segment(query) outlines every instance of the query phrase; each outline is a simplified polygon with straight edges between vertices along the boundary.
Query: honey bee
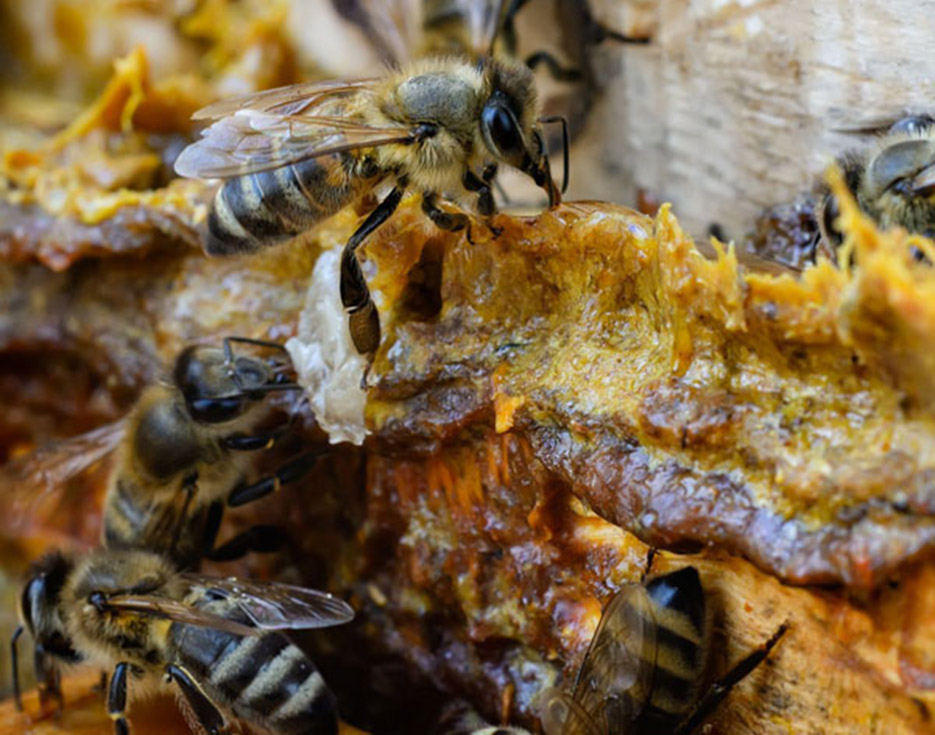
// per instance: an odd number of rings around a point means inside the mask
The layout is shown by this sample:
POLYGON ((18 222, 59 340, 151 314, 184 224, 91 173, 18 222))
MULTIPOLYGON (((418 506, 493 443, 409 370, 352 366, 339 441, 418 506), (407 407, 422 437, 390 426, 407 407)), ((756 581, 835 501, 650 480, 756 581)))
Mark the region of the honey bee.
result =
MULTIPOLYGON (((764 661, 788 629, 782 624, 770 638, 703 691, 702 686, 711 654, 712 615, 697 569, 689 565, 677 571, 653 577, 646 582, 626 585, 613 597, 603 613, 570 693, 554 689, 545 690, 537 700, 542 727, 546 735, 691 735, 731 691, 733 687, 764 661)), ((451 733, 470 732, 474 735, 504 735, 524 732, 515 728, 482 727, 476 714, 462 713, 451 733), (464 729, 473 723, 475 730, 464 729)))
MULTIPOLYGON (((540 49, 527 56, 524 62, 532 69, 544 67, 552 78, 559 82, 571 85, 571 90, 557 101, 567 122, 568 136, 573 140, 582 132, 593 107, 604 91, 605 86, 595 60, 595 48, 607 42, 642 45, 651 43, 649 36, 629 36, 607 27, 596 18, 588 0, 551 0, 551 8, 560 37, 560 49, 564 62, 548 51, 540 49)), ((531 4, 531 0, 511 0, 503 20, 503 35, 508 39, 515 38, 515 20, 520 11, 531 4)), ((507 44, 515 50, 516 41, 507 44)), ((547 104, 547 109, 553 109, 553 104, 547 104)))
POLYGON ((300 84, 217 103, 197 112, 195 119, 215 121, 176 160, 176 170, 181 176, 225 179, 215 195, 208 218, 207 251, 212 254, 242 253, 287 240, 352 204, 360 204, 379 185, 390 182, 394 186, 348 239, 342 255, 340 291, 355 348, 362 354, 373 353, 380 343, 379 318, 356 252, 365 239, 392 215, 407 189, 420 193, 424 213, 441 229, 457 232, 470 226, 467 213, 449 211, 438 204, 440 195, 476 196, 476 211, 488 220, 497 211, 490 186, 501 163, 522 171, 547 193, 550 207, 559 202, 559 191, 552 178, 538 118, 538 102, 532 72, 521 63, 485 57, 476 63, 454 57, 426 59, 380 78, 300 84))
MULTIPOLYGON (((530 0, 511 0, 507 3, 499 0, 331 0, 339 13, 360 27, 385 62, 396 67, 415 58, 433 55, 457 55, 476 58, 486 54, 520 60, 516 22, 522 10, 530 5, 530 0)), ((569 139, 574 139, 582 130, 593 105, 603 92, 603 84, 594 57, 594 48, 608 41, 629 44, 648 44, 651 38, 628 36, 605 26, 596 18, 587 0, 542 0, 532 3, 539 11, 552 14, 557 37, 551 45, 562 57, 539 47, 521 59, 533 70, 543 67, 554 80, 570 86, 568 92, 545 100, 545 108, 560 108, 566 121, 569 139)))
MULTIPOLYGON (((843 173, 846 184, 862 210, 884 228, 899 226, 911 232, 931 237, 935 236, 935 119, 928 115, 915 114, 905 117, 893 124, 875 144, 861 150, 850 151, 838 158, 837 162, 843 173)), ((837 201, 825 184, 819 186, 819 204, 818 219, 823 239, 834 248, 841 244, 842 236, 836 225, 839 212, 837 201)))
POLYGON ((20 613, 22 622, 12 641, 15 700, 21 710, 16 644, 25 627, 34 637, 37 680, 48 680, 50 671, 73 665, 97 665, 111 672, 106 703, 117 735, 129 735, 126 714, 128 689, 158 686, 161 678, 176 685, 180 701, 190 719, 208 733, 226 732, 230 720, 240 720, 277 735, 337 734, 336 702, 313 662, 280 631, 329 627, 349 622, 355 614, 351 606, 327 593, 275 583, 259 583, 178 573, 167 560, 151 552, 101 549, 77 559, 55 552, 36 562, 21 595, 20 613))
POLYGON ((232 336, 224 340, 223 349, 204 346, 187 347, 176 359, 170 380, 145 389, 126 419, 32 458, 5 479, 14 495, 27 498, 46 491, 44 486, 61 487, 70 475, 81 471, 116 447, 115 460, 104 502, 101 541, 111 549, 145 549, 166 555, 179 569, 194 567, 204 556, 221 561, 235 558, 250 550, 271 550, 280 535, 269 527, 257 526, 215 549, 224 504, 238 506, 267 495, 307 471, 320 453, 309 450, 271 475, 249 484, 243 483, 244 453, 269 447, 284 429, 258 433, 255 426, 267 415, 262 400, 272 391, 301 390, 272 364, 259 358, 233 354, 233 343, 247 343, 283 351, 282 345, 232 336))

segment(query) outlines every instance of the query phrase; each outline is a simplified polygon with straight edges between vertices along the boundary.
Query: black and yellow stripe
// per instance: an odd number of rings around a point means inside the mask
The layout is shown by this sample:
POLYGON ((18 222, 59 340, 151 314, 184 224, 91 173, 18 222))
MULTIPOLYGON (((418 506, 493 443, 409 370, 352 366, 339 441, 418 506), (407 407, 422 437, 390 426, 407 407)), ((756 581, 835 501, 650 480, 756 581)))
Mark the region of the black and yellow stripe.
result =
POLYGON ((710 621, 704 591, 697 570, 691 566, 650 580, 645 586, 652 608, 656 629, 655 661, 651 692, 635 733, 655 733, 670 732, 692 709, 704 676, 710 637, 710 621))
MULTIPOLYGON (((314 664, 303 651, 275 631, 245 637, 223 631, 175 623, 169 632, 177 661, 195 675, 209 698, 241 719, 263 730, 283 735, 335 735, 338 725, 335 699, 314 664)), ((248 624, 248 620, 235 605, 206 591, 194 604, 224 617, 248 624)))
POLYGON ((371 164, 348 152, 314 158, 259 173, 228 179, 216 193, 208 219, 207 251, 212 254, 224 255, 255 251, 261 247, 285 241, 309 229, 349 204, 357 197, 365 180, 374 176, 371 164))

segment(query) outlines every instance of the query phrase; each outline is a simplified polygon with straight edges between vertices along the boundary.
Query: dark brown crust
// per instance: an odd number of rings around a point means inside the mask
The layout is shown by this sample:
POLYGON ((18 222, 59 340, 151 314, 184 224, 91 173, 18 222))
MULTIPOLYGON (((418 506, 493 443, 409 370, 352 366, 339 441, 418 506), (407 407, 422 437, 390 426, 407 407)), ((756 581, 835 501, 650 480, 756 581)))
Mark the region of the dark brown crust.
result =
MULTIPOLYGON (((880 279, 853 279, 827 265, 804 281, 760 275, 744 282, 728 259, 706 263, 682 248, 677 230, 668 232, 673 241, 646 246, 654 223, 616 209, 592 228, 578 206, 534 224, 503 220, 510 233, 491 243, 458 247, 446 258, 442 317, 425 321, 402 313, 384 344, 393 346, 375 365, 369 412, 383 451, 435 452, 473 425, 489 425, 501 410, 530 446, 537 461, 608 520, 657 545, 669 548, 715 545, 745 555, 766 570, 794 583, 844 584, 854 589, 873 588, 911 560, 935 549, 935 488, 928 450, 915 454, 908 447, 935 441, 935 428, 927 418, 927 362, 907 342, 934 326, 911 317, 915 295, 888 296, 880 279), (876 428, 887 420, 904 438, 881 444, 876 428), (808 445, 821 447, 820 455, 808 455, 808 445)), ((664 214, 654 225, 657 238, 668 226, 664 214)))

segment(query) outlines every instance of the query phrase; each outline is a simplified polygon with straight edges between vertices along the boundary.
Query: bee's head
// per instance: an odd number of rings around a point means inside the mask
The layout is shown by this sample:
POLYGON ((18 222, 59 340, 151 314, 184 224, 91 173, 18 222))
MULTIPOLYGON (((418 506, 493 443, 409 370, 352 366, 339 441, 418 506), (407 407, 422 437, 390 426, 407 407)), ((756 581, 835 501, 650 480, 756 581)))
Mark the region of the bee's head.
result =
MULTIPOLYGON (((61 594, 67 578, 73 567, 73 562, 58 551, 43 557, 32 566, 20 600, 20 615, 24 624, 33 636, 35 643, 37 669, 44 666, 47 655, 69 663, 76 663, 81 658, 73 648, 65 629, 61 613, 61 594)), ((37 677, 41 678, 41 671, 37 670, 37 677)))
POLYGON ((189 413, 197 422, 210 424, 231 421, 243 415, 251 404, 262 399, 272 386, 278 386, 283 380, 265 361, 247 356, 236 356, 217 349, 200 346, 192 346, 184 350, 177 358, 173 374, 174 382, 184 396, 189 413))
POLYGON ((522 171, 531 177, 537 185, 546 190, 551 207, 560 200, 559 192, 552 179, 548 157, 537 119, 538 103, 532 71, 525 65, 487 58, 482 61, 488 93, 481 112, 480 123, 482 137, 486 146, 495 158, 522 171))

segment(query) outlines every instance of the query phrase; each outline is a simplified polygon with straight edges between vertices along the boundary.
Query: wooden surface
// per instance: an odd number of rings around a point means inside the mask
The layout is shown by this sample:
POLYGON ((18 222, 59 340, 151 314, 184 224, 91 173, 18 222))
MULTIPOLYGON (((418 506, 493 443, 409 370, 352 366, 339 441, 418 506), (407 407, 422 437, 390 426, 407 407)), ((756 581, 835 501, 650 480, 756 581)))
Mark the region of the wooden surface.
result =
POLYGON ((834 154, 867 139, 833 129, 850 123, 899 113, 903 108, 930 109, 935 95, 935 63, 930 52, 933 7, 910 0, 837 0, 814 3, 807 0, 660 0, 656 4, 632 0, 597 0, 604 22, 628 30, 653 30, 653 43, 648 46, 604 45, 598 59, 608 80, 605 100, 595 109, 588 135, 574 155, 572 196, 633 203, 640 188, 661 201, 672 201, 682 224, 695 233, 705 233, 710 222, 721 222, 730 236, 740 238, 760 209, 785 200, 810 187, 814 176, 821 173, 834 154))

